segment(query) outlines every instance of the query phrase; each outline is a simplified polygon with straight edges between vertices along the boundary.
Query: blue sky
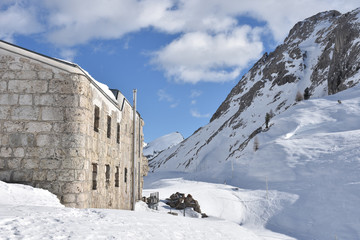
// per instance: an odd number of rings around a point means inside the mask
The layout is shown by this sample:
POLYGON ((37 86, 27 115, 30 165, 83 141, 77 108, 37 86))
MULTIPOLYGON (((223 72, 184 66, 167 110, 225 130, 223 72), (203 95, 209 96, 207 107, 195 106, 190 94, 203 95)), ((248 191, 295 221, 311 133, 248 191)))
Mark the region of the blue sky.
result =
POLYGON ((40 0, 1 0, 0 5, 0 38, 26 48, 51 56, 75 62, 87 71, 97 80, 121 91, 132 102, 132 89, 138 89, 138 109, 145 122, 144 132, 146 143, 170 132, 178 131, 187 137, 200 127, 208 123, 212 115, 241 77, 265 51, 272 51, 286 36, 291 27, 298 21, 322 11, 335 9, 343 13, 360 7, 358 0, 339 0, 335 1, 325 0, 300 0, 296 1, 276 0, 140 0, 64 0, 60 1, 40 0))

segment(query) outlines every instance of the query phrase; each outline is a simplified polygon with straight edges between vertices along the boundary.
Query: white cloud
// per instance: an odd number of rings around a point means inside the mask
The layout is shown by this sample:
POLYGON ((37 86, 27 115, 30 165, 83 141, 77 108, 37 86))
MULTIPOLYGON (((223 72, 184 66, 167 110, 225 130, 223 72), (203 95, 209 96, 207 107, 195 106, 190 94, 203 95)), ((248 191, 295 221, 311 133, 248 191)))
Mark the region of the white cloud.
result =
POLYGON ((192 99, 191 101, 191 105, 195 105, 197 102, 198 101, 194 99, 197 98, 202 95, 202 91, 198 90, 196 90, 192 89, 191 91, 190 98, 192 99))
POLYGON ((177 81, 196 83, 200 81, 220 82, 232 80, 238 76, 243 68, 252 60, 259 58, 263 50, 263 45, 260 40, 261 28, 252 28, 246 25, 238 27, 227 33, 212 34, 201 32, 195 32, 187 33, 155 53, 152 63, 156 64, 164 70, 167 76, 177 81))
POLYGON ((61 46, 72 46, 86 43, 94 39, 117 39, 122 38, 125 34, 138 31, 145 28, 155 25, 156 22, 160 21, 166 10, 172 6, 171 0, 146 0, 142 1, 126 0, 114 0, 100 1, 76 0, 48 1, 44 0, 46 6, 50 13, 48 21, 51 30, 48 36, 49 41, 61 46))
POLYGON ((159 89, 157 93, 159 101, 163 101, 172 102, 174 101, 173 97, 167 93, 164 89, 159 89))
POLYGON ((30 6, 24 1, 18 1, 14 3, 13 1, 2 1, 0 4, 0 38, 10 42, 14 42, 14 35, 28 35, 41 32, 43 28, 36 17, 36 9, 34 6, 30 6))
POLYGON ((202 91, 198 90, 193 90, 195 89, 191 90, 190 98, 196 98, 202 95, 202 91))
POLYGON ((63 53, 81 44, 86 44, 95 39, 122 39, 126 34, 140 31, 146 28, 161 32, 180 35, 180 37, 169 43, 162 48, 154 51, 152 62, 161 69, 169 78, 179 82, 185 82, 196 83, 200 81, 217 82, 222 82, 236 79, 244 68, 254 60, 258 58, 263 50, 262 32, 269 33, 278 42, 282 41, 292 26, 298 21, 322 11, 335 9, 344 12, 349 11, 359 6, 358 0, 300 0, 296 1, 280 0, 244 0, 240 1, 226 0, 110 0, 103 1, 87 0, 63 0, 59 1, 45 0, 2 0, 0 4, 0 38, 11 40, 17 35, 28 35, 42 33, 44 38, 58 47, 64 48, 63 53), (253 18, 264 23, 262 27, 249 27, 239 20, 242 15, 253 18))
POLYGON ((179 101, 176 102, 170 105, 170 108, 175 108, 179 105, 179 101))
POLYGON ((170 108, 174 108, 178 106, 179 102, 180 101, 175 99, 163 89, 159 89, 157 93, 158 97, 159 102, 160 101, 164 101, 170 103, 170 108))
POLYGON ((193 117, 198 118, 209 118, 210 116, 210 114, 209 113, 205 114, 201 114, 195 109, 191 109, 190 112, 193 117))
POLYGON ((62 50, 61 48, 60 54, 63 59, 68 61, 73 62, 74 59, 76 55, 76 50, 67 48, 63 48, 62 50))

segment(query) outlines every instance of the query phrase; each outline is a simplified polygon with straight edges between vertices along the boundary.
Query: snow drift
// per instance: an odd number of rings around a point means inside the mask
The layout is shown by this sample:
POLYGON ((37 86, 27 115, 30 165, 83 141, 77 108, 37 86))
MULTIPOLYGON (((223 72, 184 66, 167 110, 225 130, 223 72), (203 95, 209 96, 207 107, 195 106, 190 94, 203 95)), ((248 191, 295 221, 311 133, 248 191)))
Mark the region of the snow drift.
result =
POLYGON ((256 229, 246 228, 232 222, 211 216, 206 219, 196 219, 187 217, 167 215, 168 209, 162 207, 160 211, 149 210, 144 203, 137 203, 135 212, 131 211, 107 209, 82 209, 66 208, 59 204, 56 196, 47 191, 17 184, 7 184, 0 181, 0 239, 129 239, 215 239, 246 239, 250 240, 271 239, 292 239, 286 236, 268 231, 262 229, 264 221, 258 221, 264 215, 265 219, 281 210, 283 206, 296 200, 296 196, 277 192, 269 192, 269 200, 266 200, 264 191, 244 191, 240 189, 235 189, 229 186, 180 180, 163 180, 152 185, 158 187, 152 190, 160 191, 162 196, 167 192, 180 187, 184 190, 193 189, 202 200, 204 204, 204 208, 217 215, 224 209, 213 205, 212 201, 216 200, 218 205, 223 206, 230 203, 236 212, 223 212, 223 216, 241 217, 247 225, 252 225, 256 229), (216 193, 211 199, 207 200, 208 196, 216 193), (195 183, 199 187, 196 189, 192 188, 195 183), (250 224, 254 222, 260 225, 255 226, 250 224), (242 202, 238 201, 238 197, 242 197, 242 202), (246 203, 246 200, 254 200, 246 203), (267 208, 263 208, 266 204, 267 208))

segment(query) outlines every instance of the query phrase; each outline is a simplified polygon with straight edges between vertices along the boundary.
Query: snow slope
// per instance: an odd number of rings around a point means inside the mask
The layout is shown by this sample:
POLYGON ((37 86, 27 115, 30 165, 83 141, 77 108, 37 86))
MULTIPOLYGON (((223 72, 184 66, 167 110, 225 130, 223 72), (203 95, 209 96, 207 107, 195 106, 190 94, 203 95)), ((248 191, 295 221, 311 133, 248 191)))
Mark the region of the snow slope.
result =
POLYGON ((175 132, 168 134, 158 138, 147 144, 146 145, 143 149, 143 153, 148 159, 149 160, 153 159, 155 157, 161 152, 178 144, 184 140, 184 137, 178 132, 175 132))
POLYGON ((203 202, 203 208, 207 210, 210 217, 205 219, 201 219, 179 216, 174 216, 167 214, 168 210, 162 202, 160 211, 149 210, 144 203, 137 203, 135 212, 120 210, 92 209, 82 209, 66 208, 61 205, 56 197, 47 191, 17 184, 7 184, 0 181, 0 239, 31 239, 35 240, 42 239, 200 239, 245 239, 249 240, 274 239, 293 239, 286 236, 262 229, 264 223, 261 219, 265 219, 282 209, 283 205, 292 203, 296 200, 296 196, 275 192, 269 192, 268 198, 264 199, 265 191, 246 191, 223 185, 217 185, 206 183, 187 181, 180 179, 164 180, 151 184, 155 188, 147 191, 160 191, 160 196, 165 198, 165 194, 172 192, 176 189, 194 192, 196 197, 203 202), (234 216, 237 220, 242 219, 245 226, 247 223, 250 227, 244 227, 233 222, 221 219, 216 217, 221 211, 223 216, 234 216), (233 207, 233 211, 223 211, 229 203, 233 207), (254 222, 260 224, 254 226, 254 222), (214 203, 222 208, 216 207, 214 203), (212 194, 212 198, 207 199, 212 194), (193 188, 194 183, 197 187, 193 188))
POLYGON ((271 218, 266 225, 268 229, 288 235, 298 239, 335 239, 360 239, 360 210, 359 206, 360 194, 360 151, 359 147, 360 127, 360 85, 330 96, 299 102, 285 112, 270 119, 270 129, 264 129, 256 136, 259 143, 259 149, 255 152, 253 148, 254 139, 241 151, 235 151, 232 158, 225 161, 216 158, 217 154, 209 153, 208 161, 192 161, 195 166, 186 168, 179 162, 169 160, 165 166, 150 174, 150 178, 166 176, 172 171, 177 171, 177 177, 182 175, 186 179, 195 179, 203 181, 221 183, 226 182, 234 186, 250 189, 266 189, 266 181, 270 189, 298 195, 299 199, 294 204, 287 207, 277 215, 271 218))
POLYGON ((345 14, 334 11, 320 13, 296 24, 290 31, 289 36, 271 54, 265 54, 239 82, 232 90, 213 116, 209 124, 202 127, 191 136, 173 148, 165 150, 153 159, 151 167, 156 176, 166 176, 171 172, 186 179, 218 183, 227 183, 241 188, 252 189, 265 189, 267 184, 270 189, 298 195, 300 199, 267 222, 266 228, 300 239, 360 239, 360 210, 357 206, 360 198, 360 152, 359 148, 360 124, 360 90, 358 86, 360 81, 360 8, 345 14), (295 96, 303 93, 307 87, 311 95, 310 100, 297 102, 295 96), (274 113, 268 130, 265 126, 265 117, 267 113, 274 113), (254 147, 256 140, 259 144, 259 149, 255 152, 254 147))
MULTIPOLYGON (((253 231, 258 235, 266 239, 293 239, 293 238, 277 233, 265 229, 265 225, 271 217, 277 214, 295 202, 299 198, 295 195, 276 191, 254 190, 246 190, 224 184, 215 184, 191 180, 184 180, 184 178, 171 178, 167 179, 166 177, 174 177, 174 173, 170 173, 169 176, 161 175, 159 180, 157 174, 151 174, 146 180, 146 185, 144 191, 144 195, 150 195, 151 192, 160 192, 160 199, 164 199, 169 198, 171 194, 178 192, 186 194, 191 194, 193 198, 199 202, 202 213, 206 213, 212 219, 214 217, 231 221, 253 231)), ((159 212, 170 212, 169 206, 162 202, 159 203, 159 212)), ((184 214, 196 217, 201 217, 198 213, 191 211, 184 214)), ((182 210, 171 209, 172 212, 176 212, 180 216, 184 215, 182 210)))
POLYGON ((260 127, 264 127, 265 114, 272 112, 276 115, 281 114, 291 108, 296 102, 297 93, 303 94, 306 88, 310 89, 311 98, 318 98, 355 86, 360 80, 360 45, 357 40, 360 35, 360 8, 346 14, 341 14, 335 11, 320 13, 295 25, 282 45, 278 46, 275 51, 269 54, 265 54, 239 82, 232 90, 213 116, 210 123, 202 127, 191 136, 175 147, 161 152, 150 165, 155 172, 158 167, 170 169, 173 167, 187 171, 192 171, 196 168, 212 165, 214 160, 219 161, 226 161, 233 158, 239 149, 243 149, 257 132, 260 127), (166 164, 171 159, 172 164, 166 164), (349 21, 353 21, 350 25, 349 21))

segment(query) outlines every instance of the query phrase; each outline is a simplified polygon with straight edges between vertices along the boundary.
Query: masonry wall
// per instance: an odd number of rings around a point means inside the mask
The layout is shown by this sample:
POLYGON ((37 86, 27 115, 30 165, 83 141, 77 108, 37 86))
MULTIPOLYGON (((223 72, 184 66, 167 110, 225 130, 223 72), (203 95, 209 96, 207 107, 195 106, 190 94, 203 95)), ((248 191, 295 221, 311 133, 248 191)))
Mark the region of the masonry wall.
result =
MULTIPOLYGON (((132 135, 131 122, 132 110, 130 105, 126 104, 122 110, 115 104, 105 97, 101 91, 93 85, 85 75, 64 70, 42 62, 0 49, 0 181, 22 183, 46 189, 57 195, 66 206, 75 207, 91 207, 131 209, 132 135), (94 108, 96 104, 100 109, 100 124, 98 132, 94 131, 94 108), (107 138, 107 116, 111 116, 111 136, 107 138), (93 167, 95 163, 97 167, 97 186, 94 190, 93 167), (117 143, 117 123, 120 123, 121 129, 120 143, 117 143), (124 172, 125 166, 128 170, 128 182, 124 184, 124 172), (117 166, 119 170, 119 186, 115 186, 117 166), (108 174, 106 174, 106 165, 108 165, 108 174)), ((139 148, 140 161, 142 155, 141 148, 139 148)), ((144 125, 140 117, 139 122, 144 125)), ((142 126, 140 135, 142 139, 142 126)), ((142 196, 138 194, 136 198, 142 196)), ((144 170, 141 175, 145 174, 144 170)))

